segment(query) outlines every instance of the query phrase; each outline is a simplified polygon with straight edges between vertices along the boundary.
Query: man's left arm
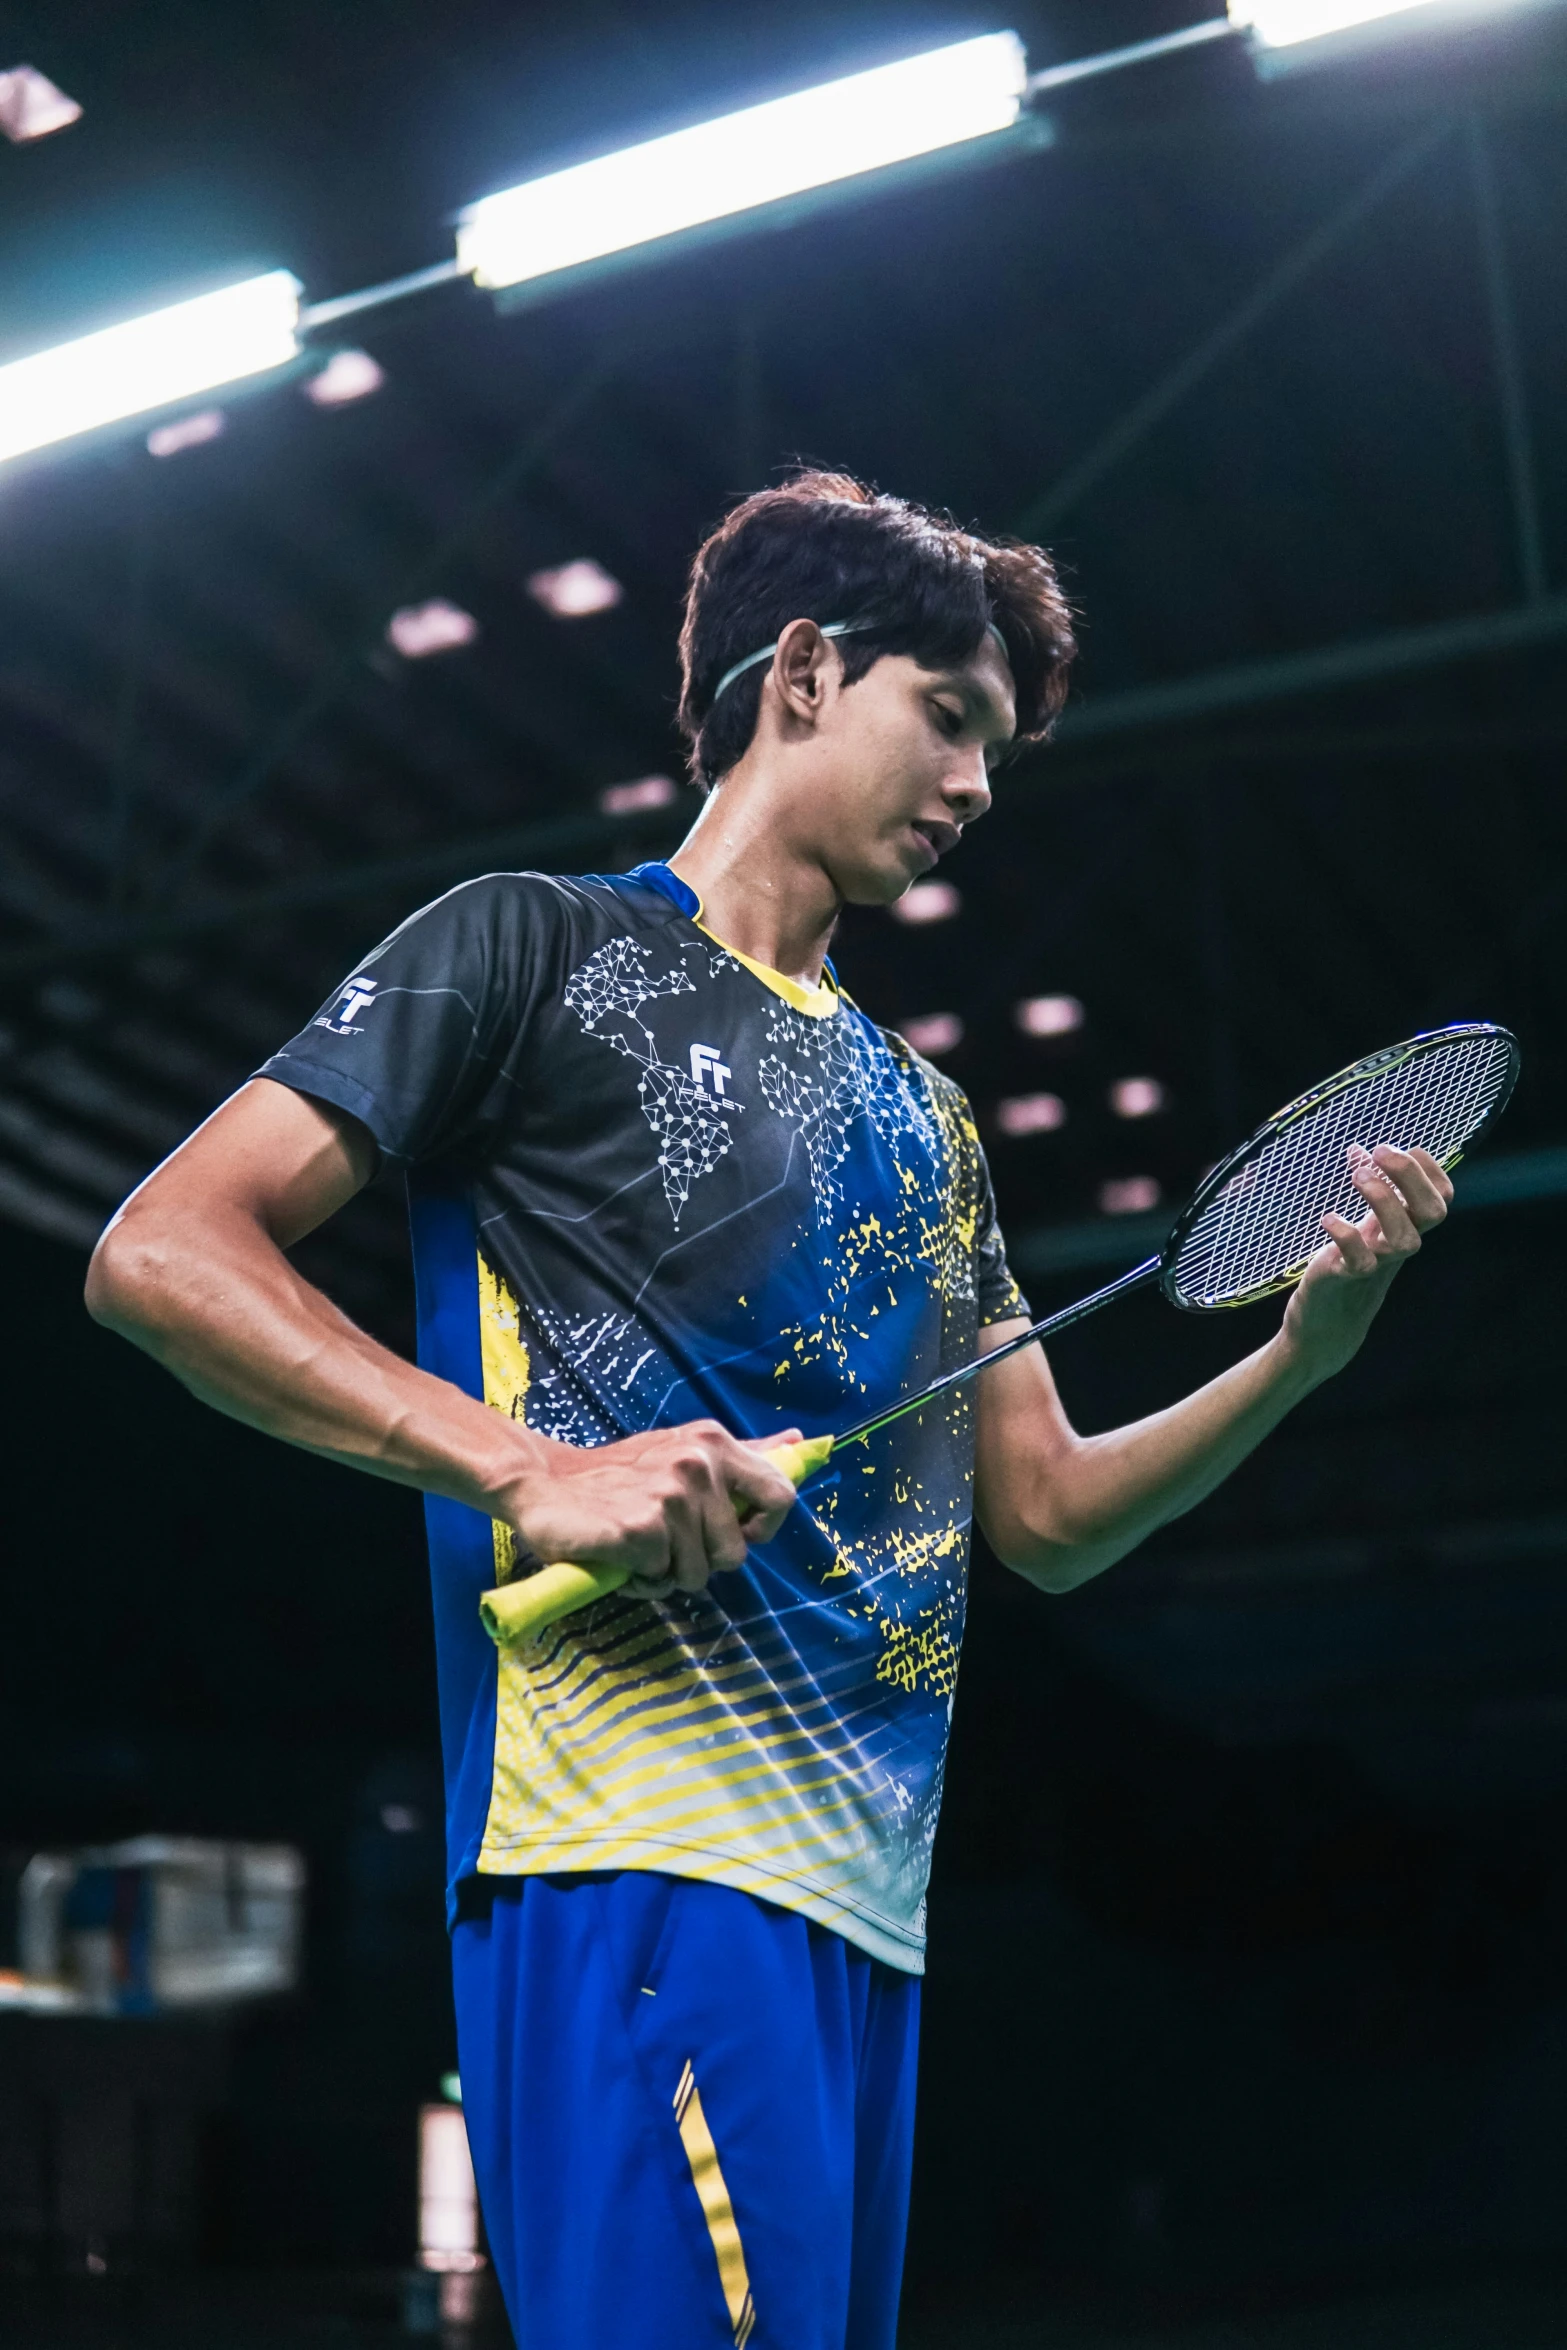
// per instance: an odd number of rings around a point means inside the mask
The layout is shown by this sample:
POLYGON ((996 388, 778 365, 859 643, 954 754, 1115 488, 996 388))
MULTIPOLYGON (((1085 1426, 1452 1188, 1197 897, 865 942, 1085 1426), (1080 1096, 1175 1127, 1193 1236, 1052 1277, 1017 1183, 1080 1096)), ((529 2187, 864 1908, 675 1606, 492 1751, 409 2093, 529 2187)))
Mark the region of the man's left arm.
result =
MULTIPOLYGON (((1429 1154, 1384 1147, 1354 1154, 1353 1179, 1367 1206, 1359 1221, 1325 1216, 1326 1241, 1292 1294, 1280 1330, 1266 1345, 1179 1403, 1135 1423, 1086 1439, 1071 1429, 1041 1347, 1027 1348, 979 1380, 976 1511, 987 1539, 1003 1563, 1047 1591, 1068 1591, 1114 1564, 1158 1527, 1189 1510, 1216 1488, 1299 1401, 1348 1362, 1359 1348, 1397 1273, 1446 1214, 1453 1186, 1429 1154)), ((996 1323, 981 1334, 981 1347, 997 1347, 1021 1325, 996 1323)))

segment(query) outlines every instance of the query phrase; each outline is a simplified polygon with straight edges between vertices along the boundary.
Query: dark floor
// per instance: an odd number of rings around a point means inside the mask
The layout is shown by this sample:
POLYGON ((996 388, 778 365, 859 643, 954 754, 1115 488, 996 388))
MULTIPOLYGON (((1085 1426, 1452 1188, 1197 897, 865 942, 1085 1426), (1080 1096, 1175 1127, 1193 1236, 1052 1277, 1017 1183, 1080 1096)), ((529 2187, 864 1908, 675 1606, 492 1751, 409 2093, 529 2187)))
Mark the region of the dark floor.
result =
MULTIPOLYGON (((50 2282, 0 2278, 0 2341, 7 2350, 329 2350, 389 2350, 424 2339, 435 2350, 510 2350, 510 2335, 493 2310, 475 2326, 432 2325, 429 2308, 405 2310, 403 2281, 384 2272, 352 2275, 212 2276, 154 2280, 111 2277, 50 2282)), ((988 2297, 982 2306, 906 2311, 900 2350, 1562 2350, 1567 2343, 1567 2280, 1546 2283, 1493 2281, 1325 2300, 1306 2310, 1181 2321, 1120 2318, 1052 2305, 1032 2286, 988 2297)), ((537 2350, 572 2350, 554 2343, 537 2350)))

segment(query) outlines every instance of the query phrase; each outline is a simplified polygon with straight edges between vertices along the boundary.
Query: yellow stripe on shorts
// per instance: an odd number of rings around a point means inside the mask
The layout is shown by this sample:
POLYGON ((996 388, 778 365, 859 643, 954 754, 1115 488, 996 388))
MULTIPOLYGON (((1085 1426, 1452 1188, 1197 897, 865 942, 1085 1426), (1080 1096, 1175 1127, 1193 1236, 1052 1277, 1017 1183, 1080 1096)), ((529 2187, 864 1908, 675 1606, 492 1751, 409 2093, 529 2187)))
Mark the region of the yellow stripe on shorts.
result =
POLYGON ((743 2350, 755 2325, 756 2315, 737 2220, 695 2081, 692 2063, 687 2059, 673 2101, 677 2124, 712 2242, 722 2287, 730 2317, 736 2350, 743 2350))

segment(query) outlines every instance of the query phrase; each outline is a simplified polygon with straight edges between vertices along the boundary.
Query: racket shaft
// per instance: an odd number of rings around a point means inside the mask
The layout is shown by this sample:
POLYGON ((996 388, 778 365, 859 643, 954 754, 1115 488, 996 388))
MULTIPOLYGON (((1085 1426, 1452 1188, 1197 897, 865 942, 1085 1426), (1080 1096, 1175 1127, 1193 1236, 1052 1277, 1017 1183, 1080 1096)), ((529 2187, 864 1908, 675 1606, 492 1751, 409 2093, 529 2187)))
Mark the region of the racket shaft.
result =
POLYGON ((934 1381, 913 1396, 841 1433, 835 1440, 837 1446, 864 1439, 909 1414, 922 1410, 940 1395, 961 1386, 1028 1345, 1075 1325, 1117 1298, 1153 1281, 1160 1271, 1162 1259, 1156 1256, 1138 1265, 1106 1287, 1044 1319, 968 1363, 934 1381))
MULTIPOLYGON (((508 1647, 528 1639, 568 1615, 619 1589, 629 1578, 630 1570, 614 1566, 588 1567, 562 1561, 484 1593, 479 1610, 485 1629, 499 1646, 508 1647)), ((836 1439, 827 1436, 769 1448, 765 1456, 796 1488, 828 1459, 836 1439)))

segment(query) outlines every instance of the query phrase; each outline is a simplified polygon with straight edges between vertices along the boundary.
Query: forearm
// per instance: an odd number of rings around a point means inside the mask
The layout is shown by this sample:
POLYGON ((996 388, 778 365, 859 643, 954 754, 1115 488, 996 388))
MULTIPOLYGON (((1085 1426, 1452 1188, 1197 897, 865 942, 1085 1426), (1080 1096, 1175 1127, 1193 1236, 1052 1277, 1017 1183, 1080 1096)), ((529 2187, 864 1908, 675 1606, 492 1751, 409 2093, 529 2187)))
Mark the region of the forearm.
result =
POLYGON ((1019 1382, 982 1429, 981 1490, 992 1498, 985 1529, 1004 1562, 1046 1590, 1070 1590, 1114 1564, 1159 1527, 1196 1506, 1236 1468, 1322 1378, 1281 1335, 1167 1410, 1101 1435, 1081 1438, 1061 1422, 1052 1428, 1052 1440, 1041 1446, 1038 1427, 1027 1425, 1028 1397, 1019 1382))
POLYGON ((296 1271, 281 1248, 240 1208, 172 1221, 138 1212, 135 1203, 100 1246, 87 1295, 94 1316, 151 1354, 201 1400, 259 1430, 360 1470, 495 1512, 532 1452, 548 1450, 545 1442, 372 1339, 296 1271))

